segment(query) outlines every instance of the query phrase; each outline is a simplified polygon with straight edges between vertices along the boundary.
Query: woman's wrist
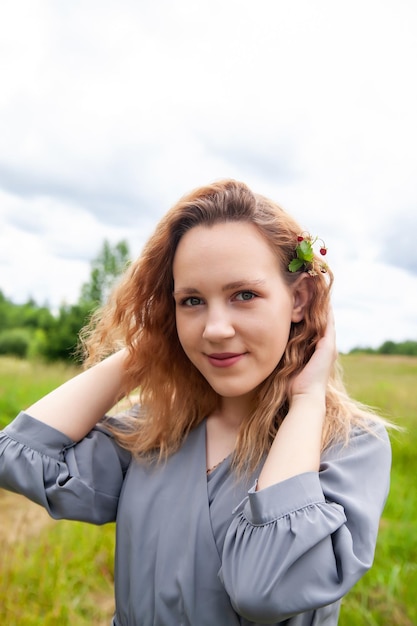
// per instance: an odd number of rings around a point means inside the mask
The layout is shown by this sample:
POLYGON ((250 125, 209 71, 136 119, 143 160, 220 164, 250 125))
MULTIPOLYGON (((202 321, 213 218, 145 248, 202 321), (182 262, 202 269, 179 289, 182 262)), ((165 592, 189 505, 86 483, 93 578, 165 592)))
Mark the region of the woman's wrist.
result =
POLYGON ((277 433, 259 478, 257 489, 260 490, 299 474, 311 471, 318 471, 319 465, 323 424, 325 419, 326 409, 325 394, 316 391, 310 393, 296 394, 291 398, 290 408, 277 433))
POLYGON ((288 413, 296 412, 300 412, 304 414, 307 410, 309 414, 313 413, 317 414, 321 414, 324 418, 326 410, 326 393, 319 389, 310 391, 309 393, 295 394, 290 398, 289 409, 288 413))

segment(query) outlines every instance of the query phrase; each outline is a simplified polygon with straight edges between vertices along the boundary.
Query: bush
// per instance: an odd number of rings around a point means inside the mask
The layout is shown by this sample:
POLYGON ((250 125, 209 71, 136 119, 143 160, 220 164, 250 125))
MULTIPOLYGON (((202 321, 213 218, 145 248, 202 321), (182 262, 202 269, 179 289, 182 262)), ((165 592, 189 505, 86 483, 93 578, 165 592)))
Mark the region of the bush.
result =
POLYGON ((30 341, 30 333, 27 329, 21 328, 16 328, 0 332, 0 355, 13 355, 22 358, 26 357, 30 341))
POLYGON ((376 354, 402 356, 417 356, 417 341, 413 340, 408 340, 398 343, 391 340, 387 340, 378 348, 363 347, 359 346, 350 350, 349 354, 371 354, 378 355, 376 354))
POLYGON ((398 343, 391 341, 386 341, 382 344, 378 350, 379 354, 394 355, 417 356, 417 341, 408 340, 398 343))

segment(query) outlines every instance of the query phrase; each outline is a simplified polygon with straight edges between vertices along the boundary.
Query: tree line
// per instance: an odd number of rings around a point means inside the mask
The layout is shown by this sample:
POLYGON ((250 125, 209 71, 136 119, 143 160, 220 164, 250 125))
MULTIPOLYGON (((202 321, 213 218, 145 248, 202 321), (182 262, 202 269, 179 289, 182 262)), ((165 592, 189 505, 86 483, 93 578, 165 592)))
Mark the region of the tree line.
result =
MULTIPOLYGON (((76 351, 79 333, 93 311, 105 301, 116 280, 124 271, 130 263, 130 253, 127 241, 123 240, 112 246, 106 239, 100 251, 91 263, 89 280, 82 285, 78 301, 73 305, 62 304, 57 313, 53 314, 47 306, 39 306, 32 298, 24 304, 13 304, 0 290, 0 355, 11 355, 23 358, 38 358, 50 361, 60 360, 76 362, 78 358, 76 351)), ((378 348, 356 347, 349 353, 361 353, 417 356, 417 341, 410 340, 398 343, 388 340, 378 348)))
POLYGON ((92 260, 89 280, 82 285, 78 301, 73 305, 62 304, 56 314, 52 313, 48 306, 40 306, 32 299, 23 304, 15 304, 0 291, 0 355, 11 355, 23 358, 38 359, 49 361, 61 360, 74 362, 78 361, 77 350, 79 332, 86 323, 93 311, 105 301, 116 280, 124 271, 130 263, 129 245, 124 239, 113 246, 105 239, 99 254, 92 260))
POLYGON ((401 342, 396 342, 388 340, 380 344, 382 345, 375 349, 368 347, 357 347, 352 349, 349 353, 358 353, 375 354, 390 355, 417 356, 417 341, 412 340, 408 340, 401 342))

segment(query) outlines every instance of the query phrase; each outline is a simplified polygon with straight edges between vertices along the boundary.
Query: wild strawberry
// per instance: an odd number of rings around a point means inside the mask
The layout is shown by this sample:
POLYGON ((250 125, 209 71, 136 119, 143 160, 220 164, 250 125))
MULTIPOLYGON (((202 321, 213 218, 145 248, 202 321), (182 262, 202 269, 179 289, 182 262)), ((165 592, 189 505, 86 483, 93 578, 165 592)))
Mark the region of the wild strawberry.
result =
POLYGON ((323 256, 327 254, 327 248, 325 247, 321 247, 320 250, 320 254, 323 255, 323 256))
POLYGON ((297 238, 297 241, 300 242, 304 240, 304 237, 301 235, 300 234, 297 238))

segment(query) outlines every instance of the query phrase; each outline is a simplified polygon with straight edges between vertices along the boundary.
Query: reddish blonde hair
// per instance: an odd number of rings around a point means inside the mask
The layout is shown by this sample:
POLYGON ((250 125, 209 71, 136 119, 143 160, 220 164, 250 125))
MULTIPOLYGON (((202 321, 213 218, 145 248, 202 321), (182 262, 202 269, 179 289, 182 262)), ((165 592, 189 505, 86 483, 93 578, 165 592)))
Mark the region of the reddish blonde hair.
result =
MULTIPOLYGON (((176 331, 172 268, 174 256, 181 237, 194 226, 236 221, 254 224, 276 255, 283 276, 289 285, 299 277, 300 272, 290 273, 288 265, 295 255, 297 237, 303 229, 281 208, 269 199, 253 193, 245 184, 232 180, 226 180, 196 189, 179 200, 160 221, 139 258, 131 265, 105 305, 93 315, 91 322, 81 335, 88 367, 123 346, 128 348, 123 394, 128 394, 138 389, 141 410, 138 417, 123 420, 120 427, 110 426, 119 442, 140 458, 156 453, 162 457, 176 451, 188 433, 218 406, 218 396, 183 352, 176 331)), ((267 452, 289 407, 289 379, 302 369, 311 356, 325 328, 333 278, 330 268, 327 272, 311 276, 311 298, 303 320, 292 325, 285 353, 276 368, 258 388, 253 411, 242 424, 233 461, 238 470, 253 469, 267 452)), ((323 448, 336 439, 347 439, 352 423, 367 423, 371 414, 348 397, 343 386, 338 365, 329 380, 327 396, 327 414, 323 436, 323 448)))

